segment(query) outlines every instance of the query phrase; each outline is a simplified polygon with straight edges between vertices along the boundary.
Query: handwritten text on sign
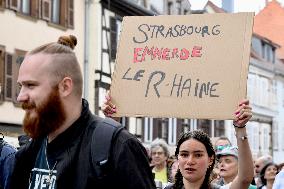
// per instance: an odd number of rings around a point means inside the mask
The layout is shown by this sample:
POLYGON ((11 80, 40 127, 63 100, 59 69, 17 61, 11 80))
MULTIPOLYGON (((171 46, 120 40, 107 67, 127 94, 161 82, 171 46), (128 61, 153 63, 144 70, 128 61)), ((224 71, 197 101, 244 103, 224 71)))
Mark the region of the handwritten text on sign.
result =
POLYGON ((116 65, 111 88, 111 96, 118 109, 117 116, 142 116, 165 117, 198 118, 211 118, 218 119, 231 118, 234 111, 239 100, 245 97, 246 89, 246 78, 248 65, 251 34, 252 20, 253 16, 249 13, 237 14, 200 15, 182 16, 129 17, 124 17, 117 56, 116 65), (212 111, 212 107, 218 107, 216 111, 212 111))

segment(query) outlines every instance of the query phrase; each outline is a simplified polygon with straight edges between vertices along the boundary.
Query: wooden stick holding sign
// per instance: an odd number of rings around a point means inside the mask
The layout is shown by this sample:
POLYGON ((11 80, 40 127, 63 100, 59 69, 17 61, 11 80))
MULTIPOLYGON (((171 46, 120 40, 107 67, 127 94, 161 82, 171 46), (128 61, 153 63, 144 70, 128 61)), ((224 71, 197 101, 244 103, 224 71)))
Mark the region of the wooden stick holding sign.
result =
POLYGON ((118 107, 115 116, 136 116, 189 118, 216 119, 234 119, 233 114, 240 100, 246 98, 246 86, 250 53, 253 19, 254 13, 239 13, 235 14, 212 14, 177 16, 131 17, 124 17, 118 49, 115 69, 112 80, 111 89, 112 102, 118 107))

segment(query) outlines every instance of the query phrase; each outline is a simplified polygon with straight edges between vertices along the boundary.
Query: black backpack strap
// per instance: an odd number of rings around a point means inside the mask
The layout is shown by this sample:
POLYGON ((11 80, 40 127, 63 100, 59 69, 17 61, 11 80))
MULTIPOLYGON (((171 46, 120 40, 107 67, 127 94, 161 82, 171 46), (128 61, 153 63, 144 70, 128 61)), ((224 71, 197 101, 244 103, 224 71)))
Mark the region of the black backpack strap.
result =
MULTIPOLYGON (((115 139, 117 135, 123 128, 119 123, 110 118, 106 118, 96 124, 92 135, 91 148, 91 153, 92 163, 98 179, 101 179, 107 175, 107 169, 109 162, 112 144, 113 140, 115 139)), ((92 124, 96 123, 97 122, 93 122, 92 124)))

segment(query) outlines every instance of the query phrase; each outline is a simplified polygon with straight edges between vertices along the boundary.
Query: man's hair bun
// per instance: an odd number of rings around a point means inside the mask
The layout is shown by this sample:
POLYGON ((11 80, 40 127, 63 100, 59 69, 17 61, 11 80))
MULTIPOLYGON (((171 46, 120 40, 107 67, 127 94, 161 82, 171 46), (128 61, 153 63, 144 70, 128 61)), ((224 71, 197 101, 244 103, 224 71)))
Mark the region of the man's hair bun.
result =
POLYGON ((71 35, 67 36, 63 36, 59 37, 58 41, 56 42, 59 44, 60 44, 70 47, 72 49, 74 49, 77 44, 77 38, 75 36, 71 35))

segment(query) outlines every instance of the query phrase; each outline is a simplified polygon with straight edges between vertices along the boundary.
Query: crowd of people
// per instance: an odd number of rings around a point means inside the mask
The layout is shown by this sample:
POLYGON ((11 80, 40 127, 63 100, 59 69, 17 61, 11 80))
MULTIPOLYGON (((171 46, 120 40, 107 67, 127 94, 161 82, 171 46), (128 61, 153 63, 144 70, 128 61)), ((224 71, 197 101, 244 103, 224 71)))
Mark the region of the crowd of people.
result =
POLYGON ((219 137, 214 146, 207 134, 200 130, 196 130, 183 133, 178 141, 174 156, 170 154, 167 143, 160 138, 153 141, 148 152, 138 139, 132 135, 111 117, 117 111, 108 94, 102 109, 107 118, 101 118, 91 113, 86 100, 82 98, 82 75, 79 64, 73 50, 77 43, 76 36, 61 36, 57 42, 45 44, 30 51, 25 57, 20 67, 18 81, 21 87, 18 99, 26 113, 23 122, 23 128, 27 136, 19 138, 21 142, 21 146, 18 150, 4 142, 5 138, 1 137, 0 182, 0 189, 35 189, 39 188, 58 189, 112 188, 135 189, 152 189, 157 188, 164 189, 244 189, 248 188, 277 189, 284 188, 284 170, 280 171, 280 167, 273 162, 271 156, 263 156, 253 161, 248 141, 246 126, 253 114, 248 100, 242 100, 236 109, 232 127, 234 127, 237 142, 237 146, 233 146, 227 137, 219 137))

